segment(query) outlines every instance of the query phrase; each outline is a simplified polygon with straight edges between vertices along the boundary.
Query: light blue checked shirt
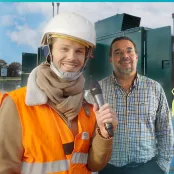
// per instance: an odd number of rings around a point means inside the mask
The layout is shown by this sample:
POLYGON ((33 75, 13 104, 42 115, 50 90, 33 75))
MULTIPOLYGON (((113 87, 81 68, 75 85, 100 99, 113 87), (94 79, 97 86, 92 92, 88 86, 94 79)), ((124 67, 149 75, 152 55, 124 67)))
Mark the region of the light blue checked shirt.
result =
MULTIPOLYGON (((114 74, 100 81, 100 83, 105 101, 111 105, 114 111, 116 111, 118 118, 118 126, 115 132, 112 156, 109 163, 115 166, 120 167, 132 162, 140 163, 149 161, 152 157, 157 156, 157 162, 161 169, 168 173, 170 163, 173 156, 173 131, 171 118, 168 105, 165 94, 161 85, 157 82, 144 76, 138 75, 128 94, 118 83, 114 76, 114 74)), ((94 101, 89 93, 86 97, 87 101, 91 103, 95 102, 94 101)))

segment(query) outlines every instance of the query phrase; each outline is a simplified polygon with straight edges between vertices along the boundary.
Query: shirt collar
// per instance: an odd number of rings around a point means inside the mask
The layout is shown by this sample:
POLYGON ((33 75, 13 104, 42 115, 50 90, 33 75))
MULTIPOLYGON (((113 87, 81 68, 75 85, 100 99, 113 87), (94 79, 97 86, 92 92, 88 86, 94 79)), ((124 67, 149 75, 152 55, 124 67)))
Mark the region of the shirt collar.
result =
MULTIPOLYGON (((133 82, 131 87, 136 87, 138 85, 140 76, 137 72, 136 75, 136 76, 133 82)), ((115 85, 119 85, 120 87, 120 84, 119 84, 117 79, 116 78, 114 74, 114 72, 112 72, 112 78, 113 82, 115 85)))

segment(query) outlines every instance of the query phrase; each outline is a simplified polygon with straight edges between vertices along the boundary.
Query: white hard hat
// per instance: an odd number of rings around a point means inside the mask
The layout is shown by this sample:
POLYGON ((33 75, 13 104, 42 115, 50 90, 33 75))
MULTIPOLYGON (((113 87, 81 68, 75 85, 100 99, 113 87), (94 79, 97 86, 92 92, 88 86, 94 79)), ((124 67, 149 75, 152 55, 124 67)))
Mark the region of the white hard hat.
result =
POLYGON ((92 47, 95 47, 96 45, 96 33, 94 27, 91 22, 90 22, 84 17, 78 14, 74 13, 70 12, 72 13, 61 13, 57 15, 53 18, 51 20, 48 24, 44 30, 44 33, 41 41, 41 45, 47 45, 47 36, 52 34, 56 34, 62 36, 62 35, 68 37, 76 39, 74 40, 79 40, 83 43, 92 47))

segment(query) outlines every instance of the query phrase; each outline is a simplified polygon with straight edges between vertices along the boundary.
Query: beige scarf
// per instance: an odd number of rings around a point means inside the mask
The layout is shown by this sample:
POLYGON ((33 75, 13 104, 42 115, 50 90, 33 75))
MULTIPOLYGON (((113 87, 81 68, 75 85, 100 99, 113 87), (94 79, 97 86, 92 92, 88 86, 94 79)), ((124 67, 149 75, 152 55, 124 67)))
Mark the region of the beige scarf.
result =
POLYGON ((37 73, 36 82, 39 88, 43 90, 46 94, 49 100, 48 103, 49 104, 60 113, 64 115, 68 120, 71 120, 77 116, 81 108, 83 100, 84 92, 84 86, 85 80, 82 74, 77 80, 71 81, 62 81, 50 68, 50 64, 46 63, 42 63, 39 67, 37 73))

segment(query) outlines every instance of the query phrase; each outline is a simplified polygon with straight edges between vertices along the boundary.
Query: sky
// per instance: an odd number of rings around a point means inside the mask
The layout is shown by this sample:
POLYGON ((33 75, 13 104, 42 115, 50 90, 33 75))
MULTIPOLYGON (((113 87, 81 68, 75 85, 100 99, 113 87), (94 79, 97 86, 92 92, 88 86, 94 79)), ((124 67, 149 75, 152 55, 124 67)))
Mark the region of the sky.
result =
MULTIPOLYGON (((47 23, 53 16, 53 10, 51 2, 21 2, 17 3, 7 2, 0 2, 0 19, 1 23, 0 28, 0 59, 4 60, 9 64, 13 62, 22 62, 22 53, 37 53, 37 49, 40 45, 40 42, 42 35, 43 30, 47 23)), ((84 16, 92 22, 93 24, 98 21, 109 17, 118 14, 126 13, 135 16, 141 17, 141 21, 140 26, 150 28, 158 28, 166 26, 171 26, 173 36, 173 24, 172 13, 174 13, 174 2, 154 2, 156 3, 148 2, 112 2, 92 2, 88 3, 78 2, 61 2, 59 8, 59 13, 64 12, 75 12, 84 16)), ((57 7, 55 3, 55 15, 57 11, 57 7)))

